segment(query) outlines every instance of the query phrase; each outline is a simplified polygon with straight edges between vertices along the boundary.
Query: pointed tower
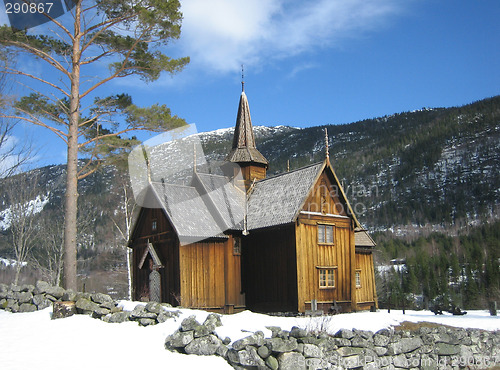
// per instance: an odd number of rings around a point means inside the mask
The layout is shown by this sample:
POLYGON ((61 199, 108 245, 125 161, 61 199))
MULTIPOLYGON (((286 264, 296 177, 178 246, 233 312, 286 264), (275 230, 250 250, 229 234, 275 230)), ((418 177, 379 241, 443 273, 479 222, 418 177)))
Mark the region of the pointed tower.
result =
POLYGON ((248 190, 254 180, 263 180, 266 176, 266 170, 268 166, 268 161, 256 148, 248 101, 243 87, 240 98, 231 152, 226 158, 226 161, 237 164, 241 168, 242 174, 244 180, 245 190, 248 190))

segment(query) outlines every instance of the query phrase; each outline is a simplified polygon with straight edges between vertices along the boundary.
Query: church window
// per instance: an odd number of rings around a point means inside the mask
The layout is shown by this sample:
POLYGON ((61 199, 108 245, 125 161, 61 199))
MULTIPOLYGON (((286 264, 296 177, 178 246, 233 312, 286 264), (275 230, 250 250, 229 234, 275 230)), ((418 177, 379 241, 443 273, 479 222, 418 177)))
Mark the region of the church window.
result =
POLYGON ((318 224, 318 243, 323 244, 334 244, 334 225, 320 224, 318 224))
POLYGON ((356 288, 361 288, 361 270, 356 270, 355 273, 355 278, 356 288))
POLYGON ((319 287, 323 289, 332 288, 336 287, 335 286, 335 268, 331 267, 333 268, 320 268, 318 269, 319 273, 319 287))

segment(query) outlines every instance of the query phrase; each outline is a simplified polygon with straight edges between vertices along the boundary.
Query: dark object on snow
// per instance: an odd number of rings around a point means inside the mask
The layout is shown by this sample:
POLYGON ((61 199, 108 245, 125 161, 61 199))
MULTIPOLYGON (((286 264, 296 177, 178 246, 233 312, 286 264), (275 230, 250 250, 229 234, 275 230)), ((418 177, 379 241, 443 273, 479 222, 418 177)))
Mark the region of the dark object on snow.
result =
POLYGON ((489 311, 491 316, 497 316, 497 302, 495 301, 490 301, 489 304, 489 311))
POLYGON ((434 306, 431 310, 435 315, 442 315, 443 313, 442 308, 438 306, 434 306))
POLYGON ((68 317, 73 315, 77 313, 75 302, 71 301, 57 301, 53 302, 53 308, 52 319, 55 319, 68 317))
POLYGON ((458 306, 452 305, 451 304, 451 308, 448 312, 452 313, 454 315, 465 315, 468 313, 465 311, 461 311, 461 310, 458 306))
POLYGON ((336 300, 334 300, 332 305, 329 310, 331 314, 336 314, 340 313, 340 307, 338 305, 336 300))

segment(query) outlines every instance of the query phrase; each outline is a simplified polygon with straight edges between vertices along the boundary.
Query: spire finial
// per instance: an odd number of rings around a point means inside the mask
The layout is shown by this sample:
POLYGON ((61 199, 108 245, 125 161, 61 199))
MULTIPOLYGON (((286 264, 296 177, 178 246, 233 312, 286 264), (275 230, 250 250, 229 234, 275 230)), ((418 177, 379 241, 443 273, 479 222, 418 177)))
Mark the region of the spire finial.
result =
POLYGON ((244 76, 244 66, 242 63, 241 67, 242 75, 242 83, 241 81, 242 87, 242 92, 244 92, 244 83, 245 85, 244 76))
POLYGON ((326 154, 326 158, 329 159, 329 141, 327 129, 325 126, 325 138, 326 154))

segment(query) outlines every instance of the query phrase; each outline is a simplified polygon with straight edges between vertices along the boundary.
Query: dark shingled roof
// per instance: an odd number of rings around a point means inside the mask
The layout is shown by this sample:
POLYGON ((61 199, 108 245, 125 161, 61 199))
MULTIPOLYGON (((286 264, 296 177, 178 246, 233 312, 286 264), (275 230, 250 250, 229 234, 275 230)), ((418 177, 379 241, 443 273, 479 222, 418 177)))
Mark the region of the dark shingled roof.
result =
POLYGON ((224 230, 229 229, 234 229, 238 223, 239 225, 244 218, 245 200, 246 194, 240 189, 234 186, 227 177, 215 175, 199 173, 196 173, 196 175, 204 187, 204 191, 213 203, 224 224, 224 230))
POLYGON ((229 229, 237 229, 241 228, 244 215, 245 193, 233 185, 228 178, 216 175, 195 173, 193 178, 199 181, 193 181, 193 186, 187 186, 155 182, 151 183, 150 188, 158 202, 160 207, 164 210, 169 220, 172 224, 181 242, 189 242, 214 237, 228 238, 222 233, 229 229))
POLYGON ((289 223, 294 222, 295 218, 309 193, 320 171, 323 167, 323 163, 318 163, 300 169, 265 179, 255 184, 250 196, 248 204, 247 227, 249 230, 289 223))
POLYGON ((207 238, 220 234, 222 230, 212 216, 211 209, 205 203, 198 192, 195 187, 169 184, 165 184, 154 182, 151 185, 162 208, 166 213, 169 219, 176 231, 179 239, 186 238, 207 238))
POLYGON ((236 123, 233 140, 232 149, 226 159, 227 161, 239 163, 244 162, 250 162, 259 163, 267 165, 268 161, 256 148, 248 101, 245 93, 242 91, 240 98, 236 123))

